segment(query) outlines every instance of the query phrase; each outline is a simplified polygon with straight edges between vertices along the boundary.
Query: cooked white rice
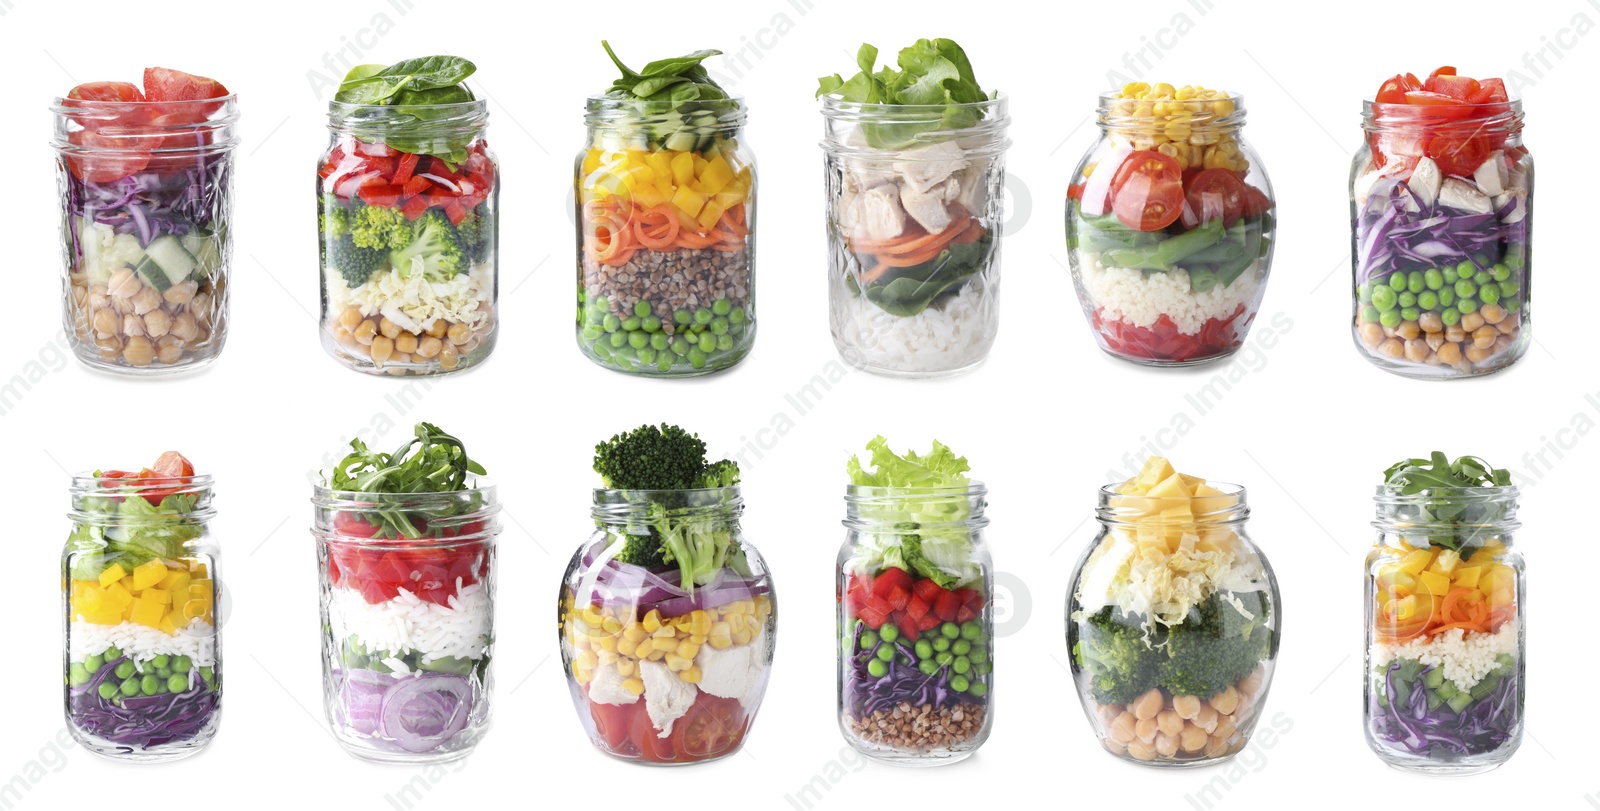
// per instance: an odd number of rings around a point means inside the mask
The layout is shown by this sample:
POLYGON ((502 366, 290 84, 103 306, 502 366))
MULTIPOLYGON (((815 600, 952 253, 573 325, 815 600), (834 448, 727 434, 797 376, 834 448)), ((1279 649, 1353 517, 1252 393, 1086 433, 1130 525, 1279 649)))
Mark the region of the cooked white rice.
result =
POLYGON ((861 296, 845 294, 834 296, 833 332, 846 356, 865 365, 906 372, 932 372, 963 369, 980 361, 987 355, 996 334, 998 320, 995 294, 982 279, 975 279, 958 294, 930 306, 915 316, 901 317, 889 314, 861 296))
POLYGON ((1163 314, 1169 316, 1182 334, 1197 334, 1208 320, 1229 318, 1242 304, 1252 310, 1261 282, 1262 265, 1260 259, 1243 272, 1231 285, 1215 287, 1204 293, 1192 292, 1188 271, 1181 269, 1146 274, 1143 270, 1101 266, 1099 253, 1079 252, 1080 277, 1084 290, 1097 306, 1106 310, 1106 320, 1121 320, 1138 327, 1152 327, 1163 314))
POLYGON ((481 583, 463 587, 457 579, 457 594, 448 598, 449 606, 443 606, 421 599, 403 588, 394 599, 378 604, 368 603, 358 591, 346 588, 333 588, 328 611, 332 634, 340 640, 354 636, 370 651, 386 651, 397 657, 412 651, 420 652, 424 663, 447 657, 480 659, 489 642, 490 602, 481 583))
POLYGON ((100 655, 113 645, 137 663, 142 663, 160 655, 190 657, 196 666, 214 666, 216 659, 216 635, 213 626, 197 618, 171 635, 139 623, 125 622, 115 626, 96 624, 77 619, 70 625, 69 648, 72 662, 83 662, 89 655, 100 655))

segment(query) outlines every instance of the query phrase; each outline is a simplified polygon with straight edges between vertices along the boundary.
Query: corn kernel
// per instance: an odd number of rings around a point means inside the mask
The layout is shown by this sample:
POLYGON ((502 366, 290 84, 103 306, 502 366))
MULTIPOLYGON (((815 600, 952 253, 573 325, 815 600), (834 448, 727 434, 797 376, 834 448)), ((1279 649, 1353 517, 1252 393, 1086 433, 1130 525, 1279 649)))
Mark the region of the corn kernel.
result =
POLYGON ((691 660, 681 657, 674 653, 665 653, 665 663, 669 670, 675 673, 683 671, 692 664, 691 660))
POLYGON ((698 646, 706 644, 707 636, 696 634, 698 635, 693 635, 688 638, 688 643, 698 646))
POLYGON ((708 643, 713 649, 722 650, 731 646, 732 642, 731 634, 722 636, 714 635, 708 639, 708 643))
POLYGON ((648 632, 640 625, 636 624, 628 627, 624 630, 622 634, 624 638, 631 641, 636 644, 644 640, 648 636, 648 632))
POLYGON ((651 661, 659 662, 667 655, 667 651, 660 649, 653 649, 647 658, 651 661))
POLYGON ((602 618, 590 608, 586 608, 579 612, 579 616, 581 621, 592 628, 599 628, 602 624, 602 618))
POLYGON ((616 649, 616 637, 601 637, 596 642, 595 647, 598 651, 606 653, 615 653, 616 649))
POLYGON ((601 627, 606 632, 612 634, 620 633, 622 629, 622 625, 615 619, 608 617, 603 620, 601 627))
POLYGON ((630 659, 624 659, 617 662, 617 669, 620 675, 626 678, 635 674, 637 666, 635 661, 630 659))
POLYGON ((640 643, 624 637, 617 641, 616 646, 616 652, 624 656, 637 657, 638 648, 640 643))
POLYGON ((732 638, 734 643, 741 645, 749 644, 753 637, 752 633, 749 631, 742 631, 742 630, 735 633, 732 638))
POLYGON ((673 639, 676 635, 676 629, 671 626, 662 626, 651 635, 658 639, 673 639))
POLYGON ((644 690, 644 685, 641 678, 636 677, 624 679, 622 686, 626 691, 635 696, 643 695, 644 690))
POLYGON ((1131 98, 1137 98, 1150 89, 1150 87, 1147 83, 1141 82, 1131 82, 1124 85, 1121 92, 1123 96, 1131 98))
POLYGON ((661 623, 659 613, 653 609, 647 613, 643 619, 642 624, 646 631, 652 633, 660 629, 661 623))
POLYGON ((597 657, 598 665, 602 667, 615 664, 618 659, 618 655, 615 651, 607 650, 603 650, 599 652, 597 657))
POLYGON ((701 645, 686 641, 679 644, 676 650, 677 655, 685 659, 693 660, 698 653, 700 646, 701 645))
POLYGON ((702 678, 702 674, 698 666, 691 666, 679 674, 679 678, 686 683, 695 684, 699 683, 702 678))
POLYGON ((652 640, 647 638, 638 643, 633 655, 637 658, 646 658, 655 650, 652 640))

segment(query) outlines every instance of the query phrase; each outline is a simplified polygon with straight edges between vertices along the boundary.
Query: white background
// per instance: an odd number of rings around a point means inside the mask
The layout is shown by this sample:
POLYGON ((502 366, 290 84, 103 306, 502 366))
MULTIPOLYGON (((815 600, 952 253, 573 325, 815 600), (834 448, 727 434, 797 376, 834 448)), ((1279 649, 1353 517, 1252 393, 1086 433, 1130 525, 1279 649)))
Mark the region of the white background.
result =
POLYGON ((1600 789, 1594 770, 1592 492, 1600 384, 1596 377, 1593 153, 1600 2, 1346 2, 1335 5, 1193 0, 1070 4, 810 0, 706 4, 415 2, 404 15, 386 0, 253 4, 0 0, 0 50, 9 55, 5 266, 11 272, 0 380, 29 380, 5 406, 0 490, 10 495, 4 619, 11 629, 0 809, 92 802, 372 808, 456 808, 530 801, 564 807, 795 808, 800 789, 815 784, 818 808, 1082 801, 1131 807, 1208 808, 1195 794, 1211 784, 1215 808, 1270 808, 1287 802, 1511 804, 1537 790, 1550 806, 1575 806, 1600 789), (746 452, 747 531, 776 571, 782 629, 767 703, 742 754, 717 764, 655 772, 606 760, 585 741, 561 679, 555 629, 558 578, 586 533, 592 443, 645 421, 675 421, 701 433, 719 456, 746 452), (828 332, 816 76, 851 71, 861 41, 891 54, 920 36, 954 36, 967 48, 981 82, 1013 96, 1012 187, 1026 190, 1005 245, 1003 326, 989 364, 959 380, 907 383, 850 372, 802 414, 785 397, 839 368, 828 332), (433 772, 355 762, 329 739, 319 702, 316 587, 307 478, 357 432, 387 449, 421 418, 457 433, 500 480, 507 510, 500 558, 495 727, 472 758, 433 772), (475 59, 503 172, 501 347, 484 368, 425 387, 350 373, 325 356, 317 340, 312 170, 327 138, 308 74, 348 43, 379 63, 442 51, 475 59), (1255 745, 1235 767, 1161 773, 1116 762, 1096 744, 1069 684, 1061 614, 1072 564, 1093 533, 1094 491, 1154 441, 1185 471, 1250 487, 1251 532, 1278 569, 1286 608, 1286 636, 1267 712, 1290 730, 1255 745), (751 102, 749 141, 760 161, 760 332, 753 355, 733 372, 694 382, 635 381, 590 365, 572 339, 574 245, 567 205, 585 95, 605 89, 615 73, 597 42, 604 34, 632 64, 706 47, 755 50, 712 66, 751 102), (1539 164, 1536 345, 1514 369, 1487 379, 1443 385, 1406 381, 1368 366, 1349 342, 1347 163, 1360 142, 1359 104, 1386 76, 1450 63, 1472 76, 1504 75, 1528 102, 1528 142, 1539 164), (131 381, 92 374, 53 347, 62 308, 48 101, 83 80, 137 80, 148 62, 216 77, 241 96, 232 322, 226 353, 208 372, 176 380, 131 381), (1070 173, 1096 133, 1086 120, 1114 68, 1128 78, 1206 84, 1246 95, 1247 131, 1275 183, 1281 228, 1274 272, 1249 349, 1230 363, 1191 372, 1146 370, 1101 355, 1083 322, 1065 266, 1061 206, 1070 173), (1361 558, 1370 541, 1371 488, 1391 461, 1434 450, 1481 455, 1522 475, 1531 603, 1527 741, 1507 767, 1484 777, 1427 780, 1391 772, 1366 750, 1360 734, 1361 558), (834 721, 833 581, 846 457, 880 431, 899 448, 939 438, 966 455, 992 490, 990 546, 1015 589, 998 655, 997 720, 991 741, 967 763, 923 774, 861 763, 845 750, 834 721), (218 479, 218 532, 233 609, 225 628, 227 686, 223 729, 206 753, 178 764, 133 768, 65 746, 55 658, 61 638, 56 577, 70 470, 140 466, 173 447, 218 479))

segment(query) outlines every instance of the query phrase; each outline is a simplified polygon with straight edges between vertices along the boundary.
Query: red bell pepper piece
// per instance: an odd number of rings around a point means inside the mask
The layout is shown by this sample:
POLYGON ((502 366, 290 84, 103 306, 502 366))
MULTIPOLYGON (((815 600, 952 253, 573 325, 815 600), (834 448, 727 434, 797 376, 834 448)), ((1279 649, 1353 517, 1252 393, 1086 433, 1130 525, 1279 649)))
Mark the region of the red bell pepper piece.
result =
POLYGON ((401 156, 391 180, 394 184, 403 186, 413 177, 420 159, 418 155, 407 153, 401 156))
POLYGON ((933 612, 942 620, 948 622, 955 621, 958 611, 962 607, 954 592, 943 591, 934 605, 933 612))

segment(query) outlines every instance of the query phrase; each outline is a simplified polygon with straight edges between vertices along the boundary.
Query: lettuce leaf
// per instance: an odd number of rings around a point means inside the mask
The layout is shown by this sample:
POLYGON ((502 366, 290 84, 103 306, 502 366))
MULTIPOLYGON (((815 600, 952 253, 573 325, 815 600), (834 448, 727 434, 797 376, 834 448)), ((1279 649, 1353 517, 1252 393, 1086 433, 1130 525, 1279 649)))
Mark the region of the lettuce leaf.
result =
MULTIPOLYGON (((971 533, 960 524, 970 516, 970 503, 965 492, 900 499, 888 504, 862 505, 860 514, 870 521, 885 525, 881 530, 864 530, 858 543, 858 571, 873 573, 892 566, 932 579, 944 588, 956 588, 978 579, 982 572, 974 559, 971 533)), ((868 470, 856 456, 846 464, 852 485, 895 489, 964 488, 970 483, 968 461, 935 439, 930 451, 922 456, 913 451, 900 456, 889 449, 885 438, 880 435, 867 444, 872 470, 868 470)))

